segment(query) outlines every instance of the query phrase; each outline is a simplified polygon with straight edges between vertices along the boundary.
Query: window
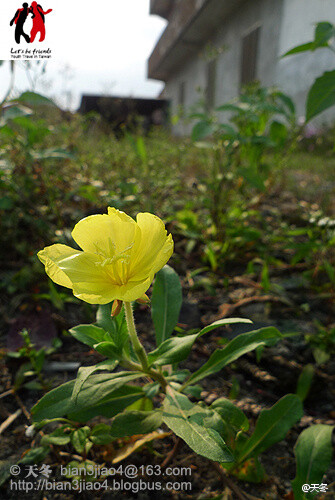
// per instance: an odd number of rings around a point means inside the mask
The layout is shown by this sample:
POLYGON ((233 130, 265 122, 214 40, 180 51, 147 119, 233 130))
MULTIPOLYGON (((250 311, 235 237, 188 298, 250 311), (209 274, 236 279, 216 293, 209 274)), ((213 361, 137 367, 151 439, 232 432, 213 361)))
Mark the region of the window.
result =
POLYGON ((179 83, 179 90, 178 103, 179 107, 183 108, 185 104, 185 82, 183 81, 179 83))
POLYGON ((216 89, 216 59, 212 59, 207 65, 207 75, 206 96, 205 94, 206 100, 206 104, 208 111, 212 110, 215 105, 216 89))
POLYGON ((256 28, 243 37, 242 42, 242 49, 241 72, 241 84, 242 86, 252 82, 256 80, 257 74, 257 60, 258 50, 260 31, 260 27, 256 28))

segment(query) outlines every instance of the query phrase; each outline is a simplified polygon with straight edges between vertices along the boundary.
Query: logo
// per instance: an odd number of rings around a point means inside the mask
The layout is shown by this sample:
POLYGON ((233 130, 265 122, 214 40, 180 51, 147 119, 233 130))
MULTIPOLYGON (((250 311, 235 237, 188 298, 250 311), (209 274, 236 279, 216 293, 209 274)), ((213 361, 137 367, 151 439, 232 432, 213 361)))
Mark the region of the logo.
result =
POLYGON ((57 32, 57 14, 58 8, 54 9, 54 0, 8 0, 5 2, 0 0, 0 60, 27 60, 50 59, 55 56, 54 52, 57 48, 58 33, 57 32))
POLYGON ((22 8, 18 8, 14 16, 10 22, 10 26, 15 25, 15 43, 20 44, 23 38, 26 43, 34 43, 35 40, 38 34, 39 36, 39 42, 44 42, 46 35, 45 20, 45 16, 51 12, 52 12, 52 8, 45 11, 43 10, 42 6, 35 1, 33 1, 29 7, 27 2, 22 4, 22 8), (24 28, 25 24, 29 15, 31 15, 32 21, 32 26, 30 34, 25 33, 24 28))

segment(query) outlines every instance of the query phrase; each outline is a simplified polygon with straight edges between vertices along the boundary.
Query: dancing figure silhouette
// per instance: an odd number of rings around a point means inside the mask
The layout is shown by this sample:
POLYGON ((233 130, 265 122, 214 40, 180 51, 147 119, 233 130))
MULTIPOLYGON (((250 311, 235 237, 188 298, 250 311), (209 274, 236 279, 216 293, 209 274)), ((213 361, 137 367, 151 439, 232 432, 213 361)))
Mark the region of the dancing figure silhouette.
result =
POLYGON ((16 11, 15 15, 11 21, 10 20, 10 25, 11 27, 15 21, 15 40, 19 45, 21 36, 23 36, 27 43, 31 42, 30 41, 30 37, 24 32, 23 27, 28 15, 30 11, 30 8, 28 8, 28 3, 23 3, 22 6, 23 8, 16 11))
POLYGON ((44 41, 45 37, 45 20, 44 16, 52 11, 52 9, 48 9, 47 11, 43 11, 42 7, 35 1, 33 1, 30 8, 30 12, 32 12, 33 26, 30 35, 30 42, 33 43, 37 34, 40 33, 40 42, 44 41))

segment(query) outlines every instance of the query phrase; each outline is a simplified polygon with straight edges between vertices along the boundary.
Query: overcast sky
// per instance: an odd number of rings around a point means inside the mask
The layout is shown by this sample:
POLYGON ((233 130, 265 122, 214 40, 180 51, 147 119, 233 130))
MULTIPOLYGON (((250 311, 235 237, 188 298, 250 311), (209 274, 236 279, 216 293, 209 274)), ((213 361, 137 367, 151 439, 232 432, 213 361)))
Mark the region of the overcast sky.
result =
MULTIPOLYGON (((45 74, 37 78, 37 90, 60 99, 74 108, 79 105, 79 98, 82 93, 97 93, 141 97, 156 97, 164 86, 160 83, 146 78, 147 60, 155 44, 166 25, 166 21, 156 16, 149 16, 149 0, 101 0, 94 2, 87 0, 40 0, 44 10, 53 8, 53 12, 46 16, 46 24, 47 34, 45 42, 37 47, 41 47, 48 42, 53 48, 53 59, 47 63, 47 69, 45 74)), ((33 85, 22 66, 22 62, 17 63, 15 86, 17 91, 24 91, 33 85)), ((9 80, 9 62, 0 67, 0 98, 5 93, 9 80)), ((1 11, 2 17, 6 19, 6 30, 10 19, 22 2, 15 0, 10 0, 6 5, 6 12, 1 11), (11 9, 7 6, 11 3, 11 9)), ((34 80, 39 72, 31 72, 30 79, 34 80)), ((22 41, 20 48, 28 46, 22 41)))

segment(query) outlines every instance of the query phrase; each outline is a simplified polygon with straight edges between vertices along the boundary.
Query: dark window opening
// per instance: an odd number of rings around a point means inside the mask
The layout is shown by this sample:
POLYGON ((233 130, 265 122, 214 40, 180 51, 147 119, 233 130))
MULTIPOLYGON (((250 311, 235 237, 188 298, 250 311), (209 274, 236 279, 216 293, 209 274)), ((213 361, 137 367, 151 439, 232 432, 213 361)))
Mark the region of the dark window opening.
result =
POLYGON ((208 111, 212 110, 215 105, 216 89, 216 59, 212 59, 207 65, 207 73, 206 98, 206 104, 208 111))
POLYGON ((183 81, 184 82, 180 82, 179 87, 179 91, 178 102, 179 106, 183 108, 185 104, 185 82, 183 81))
POLYGON ((260 32, 260 26, 252 31, 247 35, 243 37, 242 42, 242 49, 241 72, 241 86, 246 85, 255 81, 257 77, 257 59, 259 42, 260 32))

